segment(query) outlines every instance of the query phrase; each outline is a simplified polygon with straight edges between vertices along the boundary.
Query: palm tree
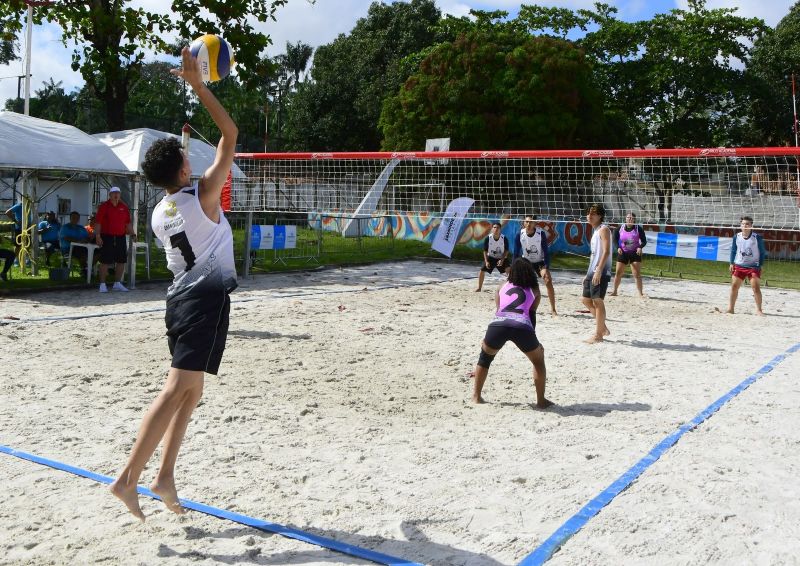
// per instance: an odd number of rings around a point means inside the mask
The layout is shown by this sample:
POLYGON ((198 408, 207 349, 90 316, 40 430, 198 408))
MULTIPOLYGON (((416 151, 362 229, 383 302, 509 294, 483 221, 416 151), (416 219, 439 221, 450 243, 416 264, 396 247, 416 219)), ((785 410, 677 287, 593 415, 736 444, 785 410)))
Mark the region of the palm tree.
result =
POLYGON ((305 74, 307 68, 311 57, 313 53, 313 48, 309 45, 299 41, 294 44, 287 42, 286 47, 286 54, 281 62, 285 67, 285 71, 293 76, 294 80, 292 84, 295 88, 300 81, 300 77, 305 74))

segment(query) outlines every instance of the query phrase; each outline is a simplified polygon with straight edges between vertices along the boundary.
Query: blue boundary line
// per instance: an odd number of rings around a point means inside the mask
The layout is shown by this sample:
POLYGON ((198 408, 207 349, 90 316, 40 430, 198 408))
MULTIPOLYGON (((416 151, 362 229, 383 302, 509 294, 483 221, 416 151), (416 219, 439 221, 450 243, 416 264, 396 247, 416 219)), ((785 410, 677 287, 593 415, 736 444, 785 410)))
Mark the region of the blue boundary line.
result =
MULTIPOLYGON (((186 499, 179 499, 183 507, 206 514, 248 526, 262 531, 274 533, 288 538, 297 540, 386 566, 424 566, 421 564, 380 553, 289 527, 221 509, 186 499)), ((2 453, 106 484, 113 483, 113 478, 46 458, 20 451, 0 444, 0 453, 2 453)), ((158 496, 150 490, 142 487, 137 487, 137 493, 159 500, 158 496)))
POLYGON ((797 343, 784 352, 776 356, 769 362, 703 410, 690 421, 680 427, 654 447, 650 452, 565 522, 547 539, 537 548, 520 562, 518 566, 539 566, 548 560, 565 542, 582 528, 622 491, 628 487, 648 468, 654 463, 686 433, 694 429, 708 419, 725 404, 763 376, 771 371, 790 355, 800 350, 800 343, 797 343))
MULTIPOLYGON (((84 319, 161 312, 165 311, 167 307, 154 307, 147 309, 100 313, 92 313, 80 315, 51 316, 21 319, 0 319, 0 325, 16 323, 17 324, 26 323, 84 319)), ((310 296, 364 292, 364 288, 357 289, 347 289, 315 291, 306 293, 300 293, 272 294, 266 297, 250 297, 231 301, 232 305, 243 303, 261 301, 267 299, 294 298, 310 296)), ((420 282, 405 284, 367 287, 368 290, 373 291, 407 288, 465 280, 475 278, 471 276, 445 279, 436 281, 420 282)))

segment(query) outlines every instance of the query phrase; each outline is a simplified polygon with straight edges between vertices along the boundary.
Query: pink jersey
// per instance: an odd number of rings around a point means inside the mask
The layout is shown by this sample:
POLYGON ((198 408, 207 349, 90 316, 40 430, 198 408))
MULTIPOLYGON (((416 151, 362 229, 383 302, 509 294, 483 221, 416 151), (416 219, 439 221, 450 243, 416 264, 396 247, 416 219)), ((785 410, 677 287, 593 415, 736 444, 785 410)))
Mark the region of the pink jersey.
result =
POLYGON ((519 287, 509 282, 503 285, 499 292, 499 304, 495 316, 494 323, 500 322, 513 321, 523 324, 532 328, 533 324, 530 318, 530 310, 534 303, 536 296, 532 289, 519 287))
POLYGON ((630 253, 635 252, 640 246, 639 228, 636 224, 629 230, 626 225, 623 224, 619 229, 619 247, 625 252, 630 253))

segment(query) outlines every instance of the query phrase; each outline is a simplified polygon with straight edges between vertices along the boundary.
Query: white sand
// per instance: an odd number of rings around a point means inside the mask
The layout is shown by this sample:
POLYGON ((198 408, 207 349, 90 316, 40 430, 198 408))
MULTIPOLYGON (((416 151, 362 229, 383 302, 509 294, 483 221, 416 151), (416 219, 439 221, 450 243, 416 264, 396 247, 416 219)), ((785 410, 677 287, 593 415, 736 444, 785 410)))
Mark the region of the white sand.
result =
MULTIPOLYGON (((670 433, 800 339, 800 292, 764 289, 765 318, 755 316, 750 288, 741 289, 737 316, 713 312, 726 306, 728 286, 674 281, 645 280, 646 300, 636 299, 630 275, 623 283, 621 296, 607 298, 611 338, 593 347, 582 342, 593 330, 593 320, 579 313, 580 274, 556 273, 559 319, 540 312, 538 334, 546 349, 548 397, 559 405, 548 411, 534 410, 530 362, 510 344, 495 358, 484 392, 487 405, 472 406, 470 377, 493 305, 494 276, 489 276, 483 293, 475 293, 477 266, 412 262, 248 279, 232 297, 231 329, 220 377, 209 377, 178 462, 177 479, 182 497, 422 563, 441 565, 516 564, 670 433)), ((549 564, 800 564, 800 352, 793 354, 679 442, 556 553, 549 564)), ((169 361, 163 325, 164 286, 141 287, 132 293, 100 295, 95 291, 37 294, 0 300, 0 432, 0 444, 112 476, 124 465, 143 412, 160 389, 169 361), (44 317, 144 311, 153 312, 53 321, 30 320, 44 317)), ((141 526, 101 484, 0 453, 0 564, 215 564, 363 564, 367 562, 195 512, 179 517, 163 510, 159 502, 142 498, 148 521, 141 526)), ((157 463, 154 459, 141 480, 148 485, 157 463)))

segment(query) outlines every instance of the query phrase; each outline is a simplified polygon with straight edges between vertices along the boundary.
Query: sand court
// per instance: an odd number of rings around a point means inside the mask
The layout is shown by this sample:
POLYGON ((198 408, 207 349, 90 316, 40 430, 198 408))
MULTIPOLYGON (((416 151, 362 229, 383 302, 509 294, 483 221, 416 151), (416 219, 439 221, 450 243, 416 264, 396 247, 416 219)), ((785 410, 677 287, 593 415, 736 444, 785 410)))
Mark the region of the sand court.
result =
MULTIPOLYGON (((175 473, 181 497, 423 564, 505 565, 518 563, 669 434, 799 341, 800 292, 764 288, 765 317, 756 317, 750 288, 741 289, 736 316, 714 312, 727 306, 727 285, 645 279, 646 300, 636 298, 633 280, 625 278, 618 297, 607 297, 609 341, 593 346, 582 342, 593 331, 593 321, 580 311, 580 273, 554 273, 559 318, 539 310, 537 333, 546 350, 547 395, 557 406, 545 411, 530 408, 535 398, 529 361, 510 343, 496 356, 483 392, 485 406, 471 404, 471 373, 487 323, 491 320, 497 275, 487 276, 483 293, 474 293, 478 266, 443 262, 404 262, 250 278, 232 295, 231 328, 219 377, 207 376, 204 396, 189 427, 175 473)), ((632 563, 798 563, 800 544, 798 490, 800 434, 800 352, 787 356, 669 450, 562 547, 549 564, 632 563)), ((110 476, 124 465, 143 412, 160 389, 169 363, 163 320, 165 286, 153 285, 125 294, 100 295, 96 290, 11 297, 0 302, 3 361, 0 371, 0 444, 110 476)), ((0 453, 0 476, 6 488, 0 495, 1 563, 144 563, 365 564, 369 562, 195 512, 177 518, 154 500, 141 498, 147 522, 141 526, 101 484, 0 453)), ((155 458, 141 477, 145 485, 153 478, 155 458)))

